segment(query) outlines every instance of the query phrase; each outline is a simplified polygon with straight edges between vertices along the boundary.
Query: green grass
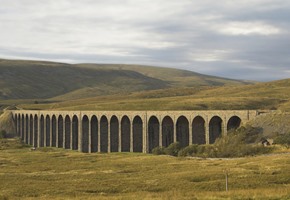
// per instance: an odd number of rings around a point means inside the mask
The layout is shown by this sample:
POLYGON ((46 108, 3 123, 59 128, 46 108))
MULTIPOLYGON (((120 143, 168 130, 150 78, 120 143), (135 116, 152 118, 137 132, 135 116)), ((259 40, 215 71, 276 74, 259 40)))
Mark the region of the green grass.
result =
POLYGON ((99 69, 92 69, 77 67, 72 65, 59 63, 42 62, 22 61, 0 60, 1 79, 0 84, 0 99, 30 99, 49 98, 69 93, 71 96, 73 91, 78 94, 73 94, 74 98, 78 98, 86 96, 89 97, 92 95, 100 95, 116 93, 126 93, 136 91, 169 87, 168 83, 164 81, 143 75, 137 72, 126 70, 99 69))
POLYGON ((135 65, 93 64, 83 64, 75 65, 62 63, 35 61, 11 60, 6 60, 0 59, 0 69, 1 73, 0 88, 0 99, 42 99, 55 97, 59 100, 64 100, 84 98, 114 94, 127 94, 132 92, 175 87, 214 85, 241 84, 247 84, 248 82, 234 80, 203 75, 188 71, 175 69, 135 65))
POLYGON ((28 109, 50 109, 73 110, 246 110, 250 109, 267 110, 274 110, 279 109, 283 111, 290 111, 290 93, 286 91, 290 90, 290 79, 280 81, 276 81, 267 83, 260 83, 252 85, 234 86, 224 86, 220 87, 214 86, 175 88, 136 92, 129 95, 118 95, 98 96, 90 98, 85 98, 72 100, 57 101, 57 97, 50 100, 56 102, 35 105, 31 104, 24 104, 19 106, 28 109))
POLYGON ((0 140, 0 147, 6 146, 0 149, 0 199, 120 199, 290 199, 290 163, 289 154, 282 154, 234 159, 204 159, 178 158, 167 156, 157 156, 136 153, 86 154, 73 151, 53 148, 40 148, 32 152, 29 148, 21 146, 16 140, 0 140), (229 192, 225 192, 224 169, 229 169, 229 192))

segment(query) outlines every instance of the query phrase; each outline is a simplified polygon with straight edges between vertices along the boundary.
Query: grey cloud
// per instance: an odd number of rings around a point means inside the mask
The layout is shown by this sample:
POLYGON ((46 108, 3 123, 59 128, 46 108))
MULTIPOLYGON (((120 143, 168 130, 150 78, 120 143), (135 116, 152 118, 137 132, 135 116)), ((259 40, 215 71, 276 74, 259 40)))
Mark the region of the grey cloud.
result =
POLYGON ((41 59, 61 61, 77 62, 149 64, 159 66, 176 67, 204 73, 232 78, 260 80, 271 80, 290 77, 289 71, 290 67, 289 51, 290 41, 290 2, 279 0, 255 0, 239 2, 223 1, 213 2, 208 0, 198 1, 187 0, 183 1, 147 0, 134 1, 104 0, 97 1, 89 0, 81 1, 73 0, 45 1, 31 0, 23 1, 17 0, 13 1, 2 0, 0 11, 0 57, 41 59), (233 35, 225 34, 219 29, 233 22, 256 22, 277 28, 281 32, 265 35, 261 34, 233 35))

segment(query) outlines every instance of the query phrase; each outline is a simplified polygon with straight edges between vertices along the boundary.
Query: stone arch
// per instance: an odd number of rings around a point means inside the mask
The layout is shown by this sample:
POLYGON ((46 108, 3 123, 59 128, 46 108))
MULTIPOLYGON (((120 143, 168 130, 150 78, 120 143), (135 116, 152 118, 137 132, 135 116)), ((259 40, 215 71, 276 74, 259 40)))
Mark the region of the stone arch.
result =
POLYGON ((25 141, 28 145, 29 143, 29 131, 28 133, 29 127, 29 117, 27 113, 25 116, 25 141))
POLYGON ((57 133, 58 137, 58 147, 62 148, 63 146, 63 134, 64 130, 63 123, 63 117, 60 115, 58 118, 58 123, 57 121, 58 125, 58 135, 57 133))
POLYGON ((103 152, 108 152, 108 120, 106 116, 102 116, 100 120, 100 151, 103 152))
POLYGON ((96 115, 92 116, 91 121, 91 152, 97 152, 98 150, 98 121, 96 116, 94 116, 96 115))
POLYGON ((142 120, 140 116, 135 116, 133 120, 133 152, 142 152, 143 150, 143 124, 142 120))
POLYGON ((56 127, 56 117, 57 116, 53 115, 51 121, 51 129, 52 127, 51 134, 52 138, 51 139, 51 143, 52 141, 51 145, 52 147, 56 147, 56 130, 57 132, 56 127))
POLYGON ((29 144, 32 145, 33 143, 33 116, 34 115, 30 114, 29 119, 29 144))
POLYGON ((50 130, 51 132, 50 127, 51 129, 50 124, 50 117, 51 116, 47 115, 45 121, 46 119, 45 127, 46 131, 45 129, 45 137, 46 135, 45 140, 45 146, 49 147, 50 145, 50 130))
POLYGON ((222 120, 219 116, 215 116, 213 117, 212 117, 209 123, 209 140, 210 144, 213 144, 217 138, 221 136, 222 134, 222 120))
POLYGON ((38 145, 38 117, 35 113, 34 117, 33 122, 34 120, 33 125, 34 127, 33 128, 34 134, 33 132, 34 137, 32 138, 34 138, 34 142, 32 143, 34 143, 34 147, 37 147, 38 145))
POLYGON ((78 122, 79 120, 77 116, 75 114, 72 119, 72 150, 78 150, 78 139, 79 141, 78 135, 79 130, 78 132, 79 125, 78 122))
POLYGON ((44 128, 45 130, 44 123, 44 117, 45 116, 41 115, 40 120, 40 147, 43 147, 44 145, 44 128))
POLYGON ((184 116, 180 116, 177 121, 176 124, 176 130, 177 142, 179 142, 181 147, 185 147, 189 145, 189 123, 186 117, 184 116))
POLYGON ((165 116, 162 121, 162 146, 167 147, 172 143, 174 142, 174 123, 170 116, 165 116))
POLYGON ((69 116, 67 115, 65 118, 65 138, 64 136, 65 140, 64 145, 65 149, 70 149, 71 147, 71 136, 70 138, 71 132, 71 120, 69 116))
POLYGON ((241 123, 241 121, 240 117, 236 116, 232 116, 228 121, 227 126, 227 131, 234 130, 235 130, 240 127, 241 123))
POLYGON ((159 129, 160 125, 159 121, 156 116, 151 116, 148 123, 148 140, 149 153, 151 153, 153 148, 158 147, 159 145, 159 139, 160 131, 159 129))
POLYGON ((115 115, 111 117, 110 124, 110 143, 111 147, 110 147, 111 152, 118 152, 119 140, 119 124, 118 119, 115 115))
POLYGON ((205 120, 200 116, 198 116, 194 118, 192 122, 192 143, 195 144, 205 144, 206 142, 205 124, 205 120))
POLYGON ((88 116, 84 115, 82 119, 82 142, 81 140, 82 146, 82 152, 88 153, 89 151, 88 152, 89 148, 88 150, 89 144, 89 120, 88 116))
POLYGON ((123 116, 121 120, 121 151, 124 152, 130 152, 130 121, 128 117, 129 116, 123 116))

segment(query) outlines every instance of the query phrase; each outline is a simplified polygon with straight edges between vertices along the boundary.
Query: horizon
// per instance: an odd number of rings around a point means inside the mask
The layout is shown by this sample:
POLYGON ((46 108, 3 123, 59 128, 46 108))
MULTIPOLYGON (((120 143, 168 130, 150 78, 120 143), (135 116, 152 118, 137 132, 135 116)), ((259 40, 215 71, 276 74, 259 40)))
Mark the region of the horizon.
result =
POLYGON ((208 75, 240 80, 248 80, 265 82, 290 78, 290 62, 289 58, 290 32, 290 2, 278 0, 232 2, 224 0, 218 2, 202 1, 154 0, 140 1, 126 0, 121 3, 115 0, 99 1, 85 0, 81 2, 62 0, 55 2, 51 0, 44 4, 35 0, 28 0, 24 2, 19 0, 2 0, 0 11, 0 24, 1 29, 0 38, 0 57, 4 59, 32 60, 69 63, 73 64, 82 63, 125 64, 154 66, 181 69, 208 75))

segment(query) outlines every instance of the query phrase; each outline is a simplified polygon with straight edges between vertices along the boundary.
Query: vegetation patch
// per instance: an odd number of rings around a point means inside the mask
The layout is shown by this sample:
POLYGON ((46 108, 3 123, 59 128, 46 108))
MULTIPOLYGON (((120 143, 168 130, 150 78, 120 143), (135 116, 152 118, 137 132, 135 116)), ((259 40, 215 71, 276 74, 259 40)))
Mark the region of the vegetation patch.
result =
POLYGON ((288 134, 283 134, 279 135, 275 138, 274 143, 283 145, 284 146, 287 148, 290 148, 290 133, 286 133, 288 134))
MULTIPOLYGON (((247 125, 249 126, 241 127, 239 129, 230 131, 227 136, 224 136, 217 139, 214 144, 210 145, 198 145, 196 144, 190 145, 184 148, 181 148, 178 142, 170 144, 167 148, 163 147, 157 147, 152 150, 153 155, 167 155, 183 157, 188 156, 210 158, 223 158, 236 157, 251 156, 270 153, 275 149, 272 147, 266 147, 260 144, 263 140, 262 129, 254 127, 247 125)), ((286 137, 290 137, 287 135, 283 135, 281 142, 287 141, 289 140, 282 140, 286 137)))

